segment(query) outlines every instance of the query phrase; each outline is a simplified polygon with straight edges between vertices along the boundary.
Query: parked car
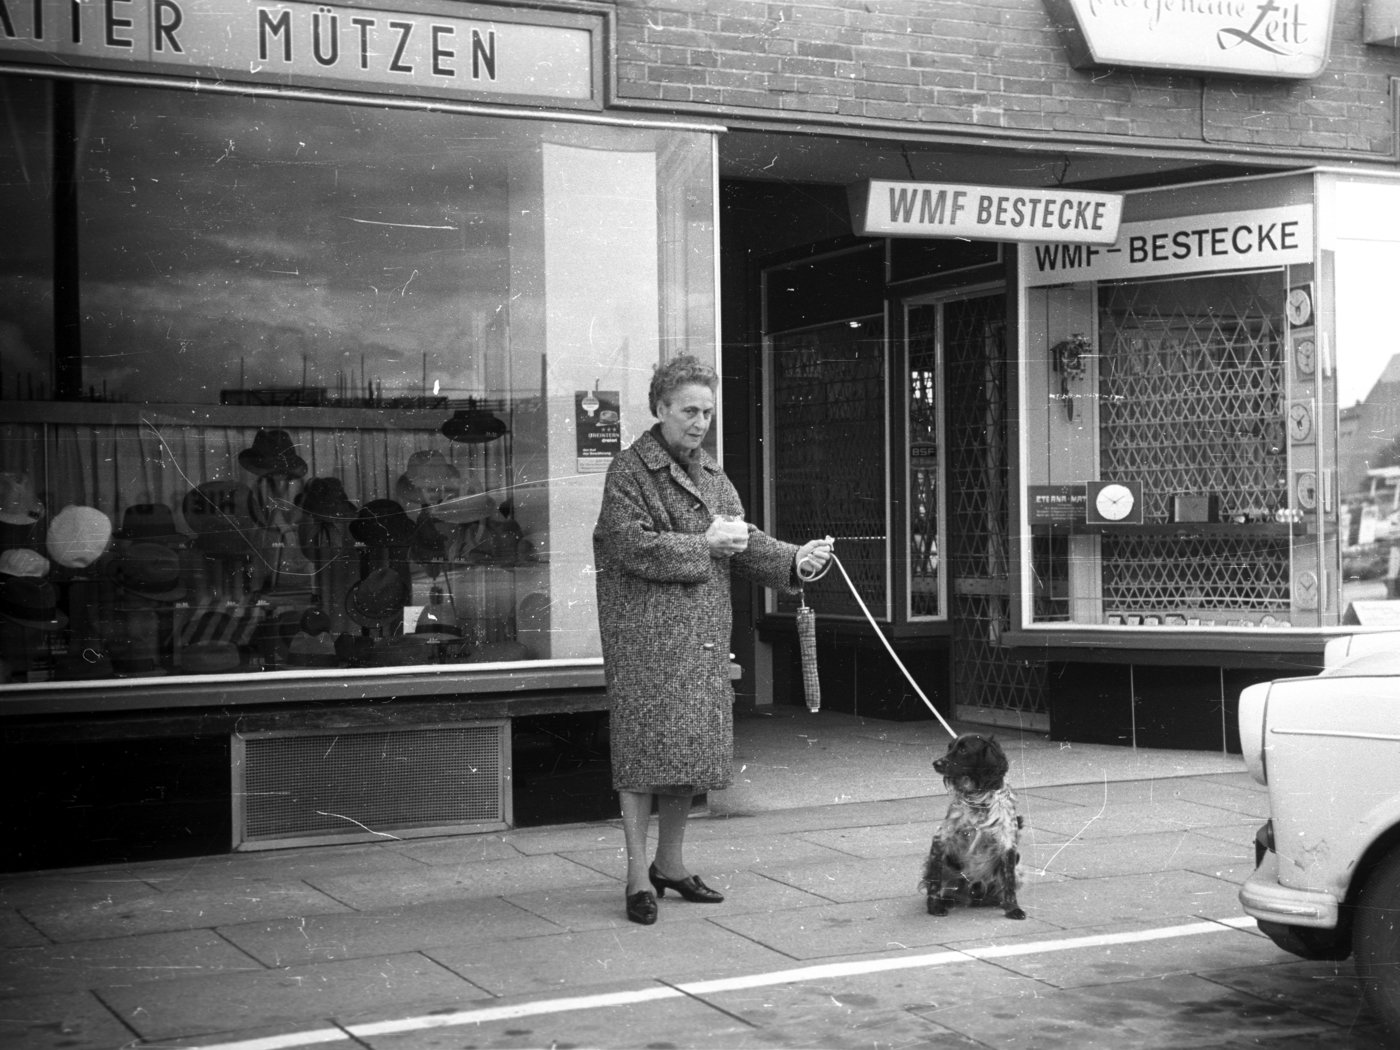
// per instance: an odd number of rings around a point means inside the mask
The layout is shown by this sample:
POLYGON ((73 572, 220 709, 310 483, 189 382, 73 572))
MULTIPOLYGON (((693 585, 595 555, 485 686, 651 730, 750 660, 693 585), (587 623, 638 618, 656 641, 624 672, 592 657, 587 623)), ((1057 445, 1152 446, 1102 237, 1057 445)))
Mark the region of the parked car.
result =
POLYGON ((1254 779, 1267 787, 1270 817, 1255 836, 1256 869, 1240 890, 1244 909, 1280 948, 1305 958, 1339 960, 1352 956, 1366 1001, 1396 1038, 1400 1038, 1400 632, 1380 632, 1335 639, 1328 644, 1322 672, 1314 676, 1285 678, 1250 686, 1241 693, 1238 719, 1245 762, 1254 779))

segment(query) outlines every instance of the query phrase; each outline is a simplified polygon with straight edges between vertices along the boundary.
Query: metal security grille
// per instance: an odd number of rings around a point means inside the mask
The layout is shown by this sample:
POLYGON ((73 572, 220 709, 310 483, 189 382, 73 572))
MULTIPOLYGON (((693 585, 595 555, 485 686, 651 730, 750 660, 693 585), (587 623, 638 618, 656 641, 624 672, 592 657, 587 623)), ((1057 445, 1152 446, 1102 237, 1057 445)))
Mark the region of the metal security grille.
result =
POLYGON ((945 303, 943 327, 948 396, 948 563, 952 587, 953 683, 957 717, 1048 729, 1045 664, 1009 656, 999 641, 1010 625, 1010 577, 1009 454, 1006 411, 1008 370, 1004 296, 999 294, 945 303))
MULTIPOLYGON (((1126 283, 1102 287, 1100 320, 1100 477, 1140 479, 1146 523, 1169 523, 1174 495, 1215 496, 1221 519, 1268 523, 1287 504, 1286 397, 1281 314, 1284 288, 1281 272, 1169 281, 1126 283)), ((1103 548, 1104 600, 1108 609, 1182 608, 1281 611, 1289 609, 1289 544, 1268 538, 1222 535, 1199 537, 1165 535, 1105 536, 1103 548)))
POLYGON ((236 846, 251 849, 316 841, 354 841, 406 835, 484 830, 506 826, 509 730, 503 721, 385 731, 325 732, 247 735, 234 738, 236 846))

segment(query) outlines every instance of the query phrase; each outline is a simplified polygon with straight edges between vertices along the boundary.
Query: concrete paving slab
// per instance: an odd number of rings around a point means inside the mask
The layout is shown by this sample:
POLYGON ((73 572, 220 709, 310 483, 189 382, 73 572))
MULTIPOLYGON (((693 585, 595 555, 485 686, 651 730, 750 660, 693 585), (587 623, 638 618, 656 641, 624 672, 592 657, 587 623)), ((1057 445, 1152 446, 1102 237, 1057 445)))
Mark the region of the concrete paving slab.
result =
MULTIPOLYGON (((997 957, 996 962, 1007 969, 1061 989, 1165 977, 1198 969, 1206 952, 1214 968, 1272 965, 1292 958, 1265 939, 1228 927, 1193 936, 1111 942, 1113 935, 1130 935, 1168 925, 1159 920, 1150 923, 1132 922, 1076 929, 1067 943, 1063 935, 1056 937, 1056 950, 1019 952, 997 957), (1076 940, 1093 937, 1094 942, 1076 946, 1076 940)), ((1019 933, 1011 936, 982 937, 972 940, 947 942, 951 949, 1021 946, 1044 938, 1019 933)), ((1195 921, 1183 916, 1184 924, 1195 921)))
POLYGON ((342 874, 373 871, 410 871, 418 863, 396 852, 392 842, 364 844, 330 845, 310 849, 270 850, 147 862, 133 867, 145 881, 163 891, 195 890, 234 891, 242 884, 251 882, 301 880, 313 876, 327 877, 342 874))
POLYGON ((1232 918, 1241 914, 1238 898, 1239 885, 1232 881, 1185 871, 1171 870, 1133 875, 1060 881, 1056 883, 1026 885, 1019 893, 1020 903, 1030 916, 1067 929, 1075 929, 1136 920, 1157 921, 1185 915, 1218 918, 1232 918))
POLYGON ((551 856, 521 857, 505 861, 484 861, 432 867, 428 866, 405 873, 373 873, 310 878, 308 882, 328 895, 359 911, 382 911, 406 904, 498 896, 510 892, 593 884, 607 878, 596 871, 563 858, 551 856))
MULTIPOLYGON (((428 949, 425 954, 484 989, 502 996, 575 994, 615 980, 635 984, 657 980, 672 984, 742 972, 768 971, 790 967, 791 958, 714 924, 704 921, 687 923, 682 933, 668 932, 660 925, 645 927, 630 923, 619 927, 501 943, 428 949)), ((690 911, 701 910, 699 905, 690 905, 690 911)))
POLYGON ((1093 779, 1075 783, 1032 787, 1017 793, 1039 799, 1097 807, 1107 805, 1153 805, 1162 802, 1186 798, 1186 794, 1197 795, 1201 789, 1195 777, 1169 777, 1138 779, 1093 779))
POLYGON ((34 946, 50 943, 43 935, 13 908, 0 909, 0 949, 34 946))
MULTIPOLYGON (((717 905, 702 905, 681 901, 672 894, 658 902, 664 909, 659 913, 658 924, 701 921, 711 917, 761 912, 775 912, 829 903, 824 899, 751 872, 736 872, 705 876, 707 884, 725 894, 727 900, 717 905)), ((508 896, 506 900, 562 927, 575 931, 626 926, 623 885, 620 881, 603 886, 586 886, 575 889, 542 891, 508 896)))
MULTIPOLYGON (((850 855, 798 836, 747 837, 730 840, 702 838, 697 842, 687 835, 685 846, 685 856, 688 867, 716 889, 724 890, 712 880, 724 875, 747 870, 763 871, 774 866, 837 862, 850 855)), ((562 856, 609 877, 623 879, 626 874, 626 856, 619 831, 617 844, 609 849, 566 853, 562 856)), ((655 835, 648 838, 649 850, 655 850, 655 835)))
POLYGON ((390 844, 390 849, 398 855, 424 864, 437 865, 472 863, 515 859, 522 856, 521 852, 495 834, 480 835, 459 835, 419 839, 390 844))
POLYGON ((261 969, 256 961, 210 930, 193 930, 16 949, 5 953, 0 965, 0 997, 57 994, 122 984, 134 985, 195 975, 261 969))
POLYGON ((240 886, 237 891, 228 894, 189 890, 162 892, 144 885, 144 892, 114 894, 111 900, 94 903, 58 903, 22 908, 21 913, 43 933, 54 941, 79 941, 240 923, 261 919, 273 919, 345 912, 346 906, 302 882, 259 882, 240 886))
POLYGON ((490 942, 509 936, 528 938, 561 933, 561 927, 499 898, 476 898, 457 901, 431 902, 370 913, 349 913, 270 922, 258 922, 219 928, 219 934, 267 967, 279 967, 404 953, 422 948, 490 942))
POLYGON ((41 906, 56 906, 89 904, 98 906, 147 897, 155 888, 140 877, 138 865, 127 868, 82 869, 43 871, 0 876, 0 904, 19 910, 41 906))
POLYGON ((795 959, 809 960, 896 952, 942 946, 952 940, 967 937, 970 929, 983 930, 988 935, 1022 930, 1043 937, 1059 936, 1062 930, 1038 919, 1010 920, 995 908, 963 909, 941 919, 928 915, 922 895, 899 898, 828 905, 775 914, 719 916, 711 921, 795 959))
POLYGON ((540 855, 554 853, 585 852, 595 849, 604 849, 621 842, 623 833, 619 823, 589 823, 511 831, 502 834, 502 840, 524 855, 540 855))
POLYGON ((8 1050, 106 1050, 129 1045, 136 1034, 125 1025, 91 992, 65 994, 32 996, 0 1000, 0 1044, 8 1050))
POLYGON ((802 833, 800 839, 820 844, 848 856, 871 858, 919 858, 927 853, 933 832, 938 820, 915 823, 880 825, 872 827, 852 827, 802 833))
POLYGON ((1242 993, 1319 1018, 1343 1029, 1358 1027, 1369 1028, 1379 1025, 1379 1021, 1365 1006, 1360 993, 1360 983, 1351 962, 1308 961, 1293 959, 1262 970, 1246 969, 1204 972, 1200 976, 1242 993))
POLYGON ((1055 847, 1048 858, 1023 852, 1023 867, 1036 867, 1073 878, 1091 878, 1173 870, 1190 870, 1210 874, 1218 874, 1236 865, 1240 858, 1240 850, 1221 840, 1188 831, 1124 836, 1116 839, 1076 839, 1055 847))
MULTIPOLYGON (((368 1016, 341 1019, 356 1032, 355 1050, 463 1050, 467 1047, 530 1050, 549 1047, 606 1047, 610 1050, 673 1050, 677 1048, 739 1047, 753 1032, 752 1027, 696 999, 672 994, 670 989, 659 988, 666 998, 599 1009, 579 1009, 485 1022, 380 1034, 364 1029, 373 1022, 368 1016)), ((515 1003, 509 999, 492 1002, 506 1009, 515 1003)), ((624 994, 635 990, 635 984, 616 989, 624 994)))
POLYGON ((97 991, 114 1013, 146 1040, 165 1040, 208 1033, 231 1032, 247 1026, 309 1025, 335 1016, 363 1011, 367 1003, 393 1001, 396 1010, 409 1012, 480 1001, 488 997, 481 989, 424 956, 417 953, 164 982, 157 997, 146 988, 105 988, 97 991))
POLYGON ((1307 1015, 1278 1007, 1189 974, 1168 975, 1080 989, 1075 992, 983 1002, 936 1012, 937 1023, 977 1038, 997 1050, 1118 1050, 1128 1047, 1152 1047, 1156 1050, 1258 1046, 1261 1038, 1284 1039, 1287 1046, 1303 1045, 1303 1038, 1338 1035, 1334 1028, 1307 1015))
POLYGON ((1167 801, 1160 801, 1148 807, 1135 803, 1105 805, 1095 809, 1084 807, 1074 810, 1059 808, 1052 811, 1027 811, 1027 822, 1038 831, 1054 833, 1065 837, 1088 838, 1120 837, 1127 835, 1188 830, 1210 827, 1247 828, 1251 837, 1257 822, 1235 811, 1200 804, 1195 802, 1174 799, 1167 801))

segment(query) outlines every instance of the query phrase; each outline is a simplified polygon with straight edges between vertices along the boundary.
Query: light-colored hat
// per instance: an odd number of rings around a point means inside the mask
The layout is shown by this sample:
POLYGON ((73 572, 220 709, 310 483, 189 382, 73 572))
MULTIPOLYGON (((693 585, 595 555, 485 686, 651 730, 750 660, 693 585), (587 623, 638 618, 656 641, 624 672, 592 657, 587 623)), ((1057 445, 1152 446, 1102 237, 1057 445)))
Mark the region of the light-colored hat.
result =
POLYGON ((95 508, 75 505, 69 505, 59 512, 50 523, 47 532, 47 544, 51 560, 64 568, 81 569, 90 566, 106 552, 113 536, 113 527, 110 517, 95 508))
POLYGON ((31 524, 43 515, 43 505, 36 499, 30 480, 26 474, 17 472, 0 472, 0 522, 16 525, 24 525, 31 524))
POLYGON ((20 577, 41 578, 47 575, 50 569, 50 561, 38 552, 30 548, 14 548, 0 552, 0 574, 20 577))

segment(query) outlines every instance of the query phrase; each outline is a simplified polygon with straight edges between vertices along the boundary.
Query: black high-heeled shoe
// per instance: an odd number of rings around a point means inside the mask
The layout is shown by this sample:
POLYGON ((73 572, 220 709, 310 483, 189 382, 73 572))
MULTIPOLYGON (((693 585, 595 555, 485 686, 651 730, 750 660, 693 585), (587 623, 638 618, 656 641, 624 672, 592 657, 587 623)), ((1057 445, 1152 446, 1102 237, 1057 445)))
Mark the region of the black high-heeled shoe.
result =
POLYGON ((654 863, 649 867, 648 877, 656 892, 658 897, 664 897, 665 889, 674 889, 687 901, 702 903, 720 903, 725 899, 723 895, 709 887, 697 876, 692 875, 683 880, 672 880, 661 876, 654 863))
POLYGON ((651 925, 656 922, 658 912, 656 899, 651 891, 642 890, 625 896, 627 918, 632 922, 644 925, 651 925))

